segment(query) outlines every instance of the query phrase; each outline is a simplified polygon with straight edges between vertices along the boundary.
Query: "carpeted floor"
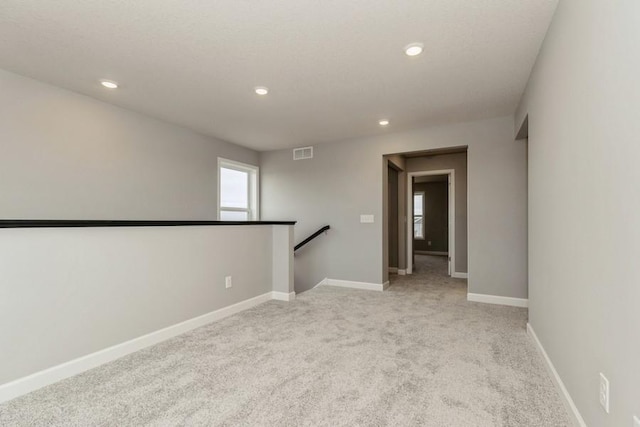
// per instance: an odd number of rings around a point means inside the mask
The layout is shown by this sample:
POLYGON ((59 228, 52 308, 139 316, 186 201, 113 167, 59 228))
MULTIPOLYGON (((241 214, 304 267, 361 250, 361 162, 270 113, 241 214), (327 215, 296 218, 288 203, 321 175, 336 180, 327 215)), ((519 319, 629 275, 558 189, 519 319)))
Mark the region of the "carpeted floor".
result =
POLYGON ((568 418, 540 358, 525 332, 526 309, 466 302, 466 281, 446 277, 446 259, 435 257, 417 257, 416 275, 393 278, 391 287, 383 293, 322 286, 299 295, 295 302, 270 302, 14 400, 0 406, 0 426, 41 426, 62 425, 85 426, 172 426, 177 425, 312 426, 569 426, 568 418))

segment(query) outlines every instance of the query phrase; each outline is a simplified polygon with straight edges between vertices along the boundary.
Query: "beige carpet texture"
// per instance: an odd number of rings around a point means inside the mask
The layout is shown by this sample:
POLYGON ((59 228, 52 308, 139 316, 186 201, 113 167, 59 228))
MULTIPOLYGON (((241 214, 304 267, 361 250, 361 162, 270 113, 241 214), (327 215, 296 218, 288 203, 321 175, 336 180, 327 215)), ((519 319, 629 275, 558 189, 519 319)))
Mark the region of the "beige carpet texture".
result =
POLYGON ((394 277, 387 292, 366 291, 324 286, 300 294, 294 302, 271 301, 0 405, 0 426, 438 426, 506 426, 547 427, 571 425, 558 394, 526 330, 527 309, 466 302, 466 281, 446 277, 446 258, 418 256, 416 275, 394 277))

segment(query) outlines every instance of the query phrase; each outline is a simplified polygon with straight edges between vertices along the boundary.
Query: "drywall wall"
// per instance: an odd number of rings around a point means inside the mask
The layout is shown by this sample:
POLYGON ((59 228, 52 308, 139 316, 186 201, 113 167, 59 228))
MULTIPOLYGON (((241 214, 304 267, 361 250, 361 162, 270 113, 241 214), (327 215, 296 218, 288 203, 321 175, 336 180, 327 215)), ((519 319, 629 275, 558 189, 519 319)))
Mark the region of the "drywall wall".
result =
POLYGON ((388 279, 386 244, 383 229, 389 225, 383 207, 386 194, 388 165, 383 156, 387 154, 451 147, 468 146, 469 206, 469 292, 520 298, 527 298, 526 270, 526 169, 525 144, 514 141, 513 116, 487 120, 431 127, 367 138, 315 145, 313 160, 292 161, 291 150, 280 150, 261 153, 261 210, 263 218, 296 219, 295 241, 298 242, 324 224, 330 224, 332 228, 328 235, 315 240, 303 253, 296 254, 296 291, 312 287, 325 277, 381 284, 388 279), (360 223, 360 214, 374 214, 375 223, 360 223))
MULTIPOLYGON (((0 230, 0 360, 0 380, 1 384, 197 316, 273 290, 286 294, 290 284, 290 235, 266 226, 240 227, 197 227, 0 230), (224 289, 224 275, 233 275, 233 289, 224 289), (246 259, 251 259, 251 269, 246 269, 246 259)), ((217 140, 65 90, 0 70, 0 219, 216 219, 217 156, 258 165, 258 153, 217 140)))
POLYGON ((291 225, 249 225, 245 226, 214 226, 0 229, 0 312, 4 321, 0 322, 0 346, 1 350, 0 379, 1 384, 207 313, 274 290, 285 293, 291 291, 291 225), (231 275, 233 286, 227 290, 224 278, 231 275), (251 261, 251 268, 247 268, 247 260, 251 261))
POLYGON ((596 0, 562 0, 559 4, 516 116, 517 130, 527 114, 529 138, 529 241, 530 322, 587 425, 603 427, 632 426, 632 414, 640 415, 640 318, 639 314, 640 240, 640 190, 639 146, 640 77, 640 2, 633 0, 610 1, 596 0), (610 413, 606 414, 598 402, 599 372, 608 377, 611 389, 610 413))
MULTIPOLYGON (((424 193, 424 214, 423 218, 424 230, 424 238, 414 239, 413 245, 414 251, 448 252, 448 186, 447 182, 432 182, 428 183, 414 183, 414 192, 420 192, 424 193)), ((466 260, 466 243, 464 251, 466 260)), ((465 217, 465 232, 466 230, 466 215, 465 217)))
MULTIPOLYGON (((217 156, 252 164, 258 164, 258 154, 254 151, 197 134, 185 129, 169 124, 56 87, 0 70, 0 218, 63 219, 216 219, 217 199, 217 156)), ((117 90, 110 95, 119 96, 117 90)))
POLYGON ((399 217, 398 216, 398 211, 399 203, 398 199, 399 195, 398 188, 398 171, 389 165, 388 172, 388 192, 389 202, 388 206, 389 212, 388 218, 389 254, 389 266, 392 267, 398 268, 399 239, 398 238, 399 230, 397 226, 399 217))
MULTIPOLYGON (((431 171, 438 170, 453 169, 455 177, 455 259, 455 266, 456 272, 464 273, 468 271, 468 174, 467 153, 457 153, 453 154, 447 154, 409 158, 407 160, 407 172, 431 171)), ((525 212, 527 208, 523 207, 521 211, 525 212)), ((526 201, 526 194, 521 198, 526 201)), ((526 221, 523 229, 526 230, 526 221)), ((524 177, 525 172, 521 173, 524 177)), ((522 183, 523 188, 526 185, 522 183)))

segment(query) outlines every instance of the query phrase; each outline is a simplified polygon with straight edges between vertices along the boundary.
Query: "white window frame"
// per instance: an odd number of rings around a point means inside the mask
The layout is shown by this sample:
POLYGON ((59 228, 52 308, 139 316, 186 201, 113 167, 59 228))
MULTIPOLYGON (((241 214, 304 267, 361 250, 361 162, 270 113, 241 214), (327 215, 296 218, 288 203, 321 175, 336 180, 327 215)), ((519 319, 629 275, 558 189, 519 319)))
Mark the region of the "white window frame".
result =
POLYGON ((425 191, 413 191, 413 199, 415 202, 415 195, 422 195, 422 215, 420 216, 422 219, 422 236, 415 236, 415 217, 416 219, 415 210, 415 206, 413 206, 412 211, 412 216, 414 224, 413 227, 413 238, 417 240, 425 240, 425 219, 424 221, 425 213, 425 191))
POLYGON ((218 161, 217 176, 218 180, 217 203, 217 219, 220 220, 221 216, 221 211, 247 212, 248 221, 258 221, 260 217, 259 212, 259 167, 254 165, 247 164, 219 157, 218 161), (249 177, 248 190, 248 208, 227 207, 221 206, 221 168, 230 169, 248 173, 249 177))

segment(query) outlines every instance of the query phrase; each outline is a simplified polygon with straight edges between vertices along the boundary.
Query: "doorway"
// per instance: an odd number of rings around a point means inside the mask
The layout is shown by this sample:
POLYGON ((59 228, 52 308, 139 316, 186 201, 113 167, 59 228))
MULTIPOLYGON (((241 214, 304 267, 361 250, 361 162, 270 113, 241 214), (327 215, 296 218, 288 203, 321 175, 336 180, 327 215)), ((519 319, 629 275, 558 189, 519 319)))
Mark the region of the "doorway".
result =
POLYGON ((412 220, 407 222, 406 236, 407 248, 407 274, 413 274, 415 262, 415 254, 418 247, 426 254, 447 256, 447 275, 452 276, 456 270, 455 263, 455 169, 443 169, 430 171, 411 172, 407 174, 407 210, 412 220))
MULTIPOLYGON (((437 264, 440 275, 464 279, 468 278, 468 246, 467 237, 468 231, 467 148, 462 146, 442 149, 389 154, 383 156, 382 206, 383 218, 381 222, 383 242, 382 252, 384 280, 389 280, 389 274, 400 276, 407 274, 419 273, 424 269, 433 270, 437 264), (424 243, 426 247, 417 248, 421 251, 437 253, 432 255, 429 253, 416 257, 417 263, 413 263, 414 243, 413 180, 427 181, 441 179, 447 180, 443 184, 446 192, 445 233, 444 237, 440 236, 440 242, 445 241, 444 246, 434 238, 425 239, 424 243), (397 265, 394 265, 396 260, 396 238, 392 234, 397 232, 397 265), (397 204, 394 191, 396 187, 395 171, 397 174, 397 204), (397 205, 397 222, 395 221, 396 211, 393 205, 397 205), (432 267, 426 264, 433 262, 432 267), (411 271, 407 265, 411 263, 411 271), (431 241, 431 248, 427 245, 431 241)), ((425 206, 430 207, 429 202, 425 198, 425 206)))

